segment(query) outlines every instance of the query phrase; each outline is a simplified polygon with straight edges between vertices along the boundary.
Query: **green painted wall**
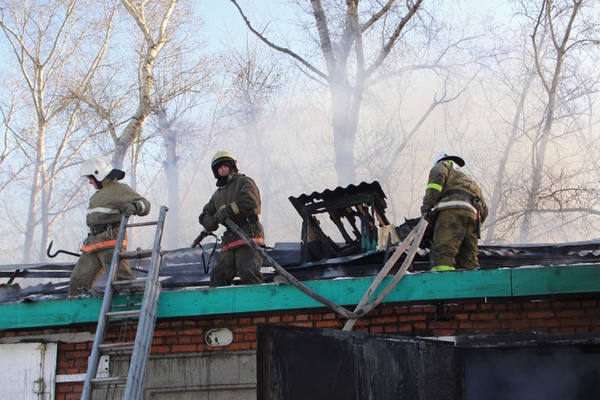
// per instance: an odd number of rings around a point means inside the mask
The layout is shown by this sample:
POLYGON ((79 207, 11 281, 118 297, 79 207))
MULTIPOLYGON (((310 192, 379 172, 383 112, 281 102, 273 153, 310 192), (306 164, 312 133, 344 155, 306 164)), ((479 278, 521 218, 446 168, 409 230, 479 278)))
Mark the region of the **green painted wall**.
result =
MULTIPOLYGON (((577 266, 533 267, 435 273, 421 273, 406 275, 388 297, 385 302, 406 302, 451 299, 529 296, 600 292, 600 265, 581 265, 577 266)), ((209 289, 181 290, 161 293, 158 310, 158 318, 195 316, 322 307, 322 305, 295 288, 287 285, 265 284, 261 285, 237 286, 209 289)), ((0 329, 8 329, 67 325, 97 321, 102 299, 87 298, 52 300, 34 303, 12 303, 0 305, 0 329)), ((361 277, 304 282, 307 286, 338 304, 355 305, 372 282, 373 277, 361 277)), ((392 279, 388 276, 381 285, 381 290, 392 279)), ((124 301, 122 297, 115 301, 124 301)))

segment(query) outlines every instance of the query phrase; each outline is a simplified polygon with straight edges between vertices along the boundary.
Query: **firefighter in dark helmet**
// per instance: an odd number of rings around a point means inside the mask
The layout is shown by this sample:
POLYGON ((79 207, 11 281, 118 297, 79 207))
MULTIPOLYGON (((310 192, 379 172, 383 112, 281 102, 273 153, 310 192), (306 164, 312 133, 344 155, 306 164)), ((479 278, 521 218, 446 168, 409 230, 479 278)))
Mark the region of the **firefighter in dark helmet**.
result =
POLYGON ((477 252, 480 226, 485 220, 488 214, 488 209, 479 186, 466 174, 457 168, 465 165, 464 160, 458 156, 443 153, 436 158, 430 172, 427 186, 421 209, 422 213, 434 227, 433 241, 430 253, 431 271, 449 271, 458 268, 465 268, 470 269, 479 267, 477 252))
MULTIPOLYGON (((136 215, 147 215, 150 210, 150 203, 129 186, 118 181, 125 177, 125 172, 118 169, 113 168, 107 160, 101 157, 97 157, 85 161, 82 165, 80 175, 86 178, 96 191, 90 200, 87 211, 86 222, 90 231, 81 248, 82 253, 71 275, 69 290, 69 295, 72 296, 84 293, 90 289, 94 281, 101 273, 103 269, 108 270, 111 264, 122 214, 127 216, 136 215)), ((135 279, 127 260, 121 260, 116 272, 118 280, 126 280, 135 279)), ((125 238, 122 246, 125 250, 127 243, 125 238)))
MULTIPOLYGON (((230 152, 218 151, 212 159, 211 166, 214 175, 217 180, 216 184, 218 188, 203 209, 199 217, 200 224, 209 232, 215 231, 220 224, 224 224, 225 219, 229 218, 239 226, 258 245, 264 245, 264 231, 258 217, 261 210, 261 203, 259 189, 251 178, 239 173, 236 159, 230 152)), ((251 284, 264 282, 260 269, 262 262, 262 256, 228 228, 222 236, 222 244, 220 257, 210 276, 210 287, 230 285, 237 274, 243 284, 251 284)))

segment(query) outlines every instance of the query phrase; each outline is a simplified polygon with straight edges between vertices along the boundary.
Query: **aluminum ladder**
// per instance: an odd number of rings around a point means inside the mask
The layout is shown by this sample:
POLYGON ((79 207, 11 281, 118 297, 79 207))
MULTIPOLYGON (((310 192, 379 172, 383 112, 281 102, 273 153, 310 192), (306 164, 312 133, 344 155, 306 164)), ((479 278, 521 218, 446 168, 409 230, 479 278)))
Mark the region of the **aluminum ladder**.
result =
POLYGON ((163 232, 167 207, 161 206, 157 221, 134 223, 128 223, 128 217, 122 216, 120 227, 111 263, 92 350, 88 361, 88 365, 81 400, 91 400, 93 388, 108 387, 112 385, 125 385, 125 393, 123 399, 132 400, 142 399, 143 385, 155 324, 156 313, 161 287, 159 280, 159 271, 162 260, 162 254, 160 245, 163 232), (100 355, 114 352, 131 353, 128 376, 112 376, 104 378, 96 378, 100 355), (139 250, 127 252, 122 251, 126 228, 143 226, 156 225, 156 230, 152 250, 139 250), (104 343, 107 326, 110 322, 121 321, 127 318, 138 318, 138 324, 134 342, 112 343, 104 343), (126 259, 149 258, 150 262, 147 278, 124 281, 116 281, 116 271, 120 260, 126 259), (137 289, 141 290, 143 286, 143 296, 139 309, 133 309, 122 311, 113 311, 113 291, 123 288, 133 290, 137 289))

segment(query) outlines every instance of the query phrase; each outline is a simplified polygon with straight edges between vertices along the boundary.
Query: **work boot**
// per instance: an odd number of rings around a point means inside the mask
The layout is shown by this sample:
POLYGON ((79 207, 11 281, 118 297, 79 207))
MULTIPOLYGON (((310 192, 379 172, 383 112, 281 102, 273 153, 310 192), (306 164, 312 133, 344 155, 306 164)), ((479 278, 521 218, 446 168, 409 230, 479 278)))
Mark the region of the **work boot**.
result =
POLYGON ((450 271, 454 271, 455 269, 455 267, 447 265, 438 265, 433 267, 429 270, 432 272, 439 272, 450 271))

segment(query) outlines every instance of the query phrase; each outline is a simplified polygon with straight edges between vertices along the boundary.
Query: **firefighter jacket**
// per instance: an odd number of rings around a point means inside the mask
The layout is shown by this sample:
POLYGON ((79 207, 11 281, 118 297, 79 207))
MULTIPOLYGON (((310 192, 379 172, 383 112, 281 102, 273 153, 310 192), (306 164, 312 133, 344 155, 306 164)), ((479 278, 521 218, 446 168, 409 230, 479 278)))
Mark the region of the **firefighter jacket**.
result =
MULTIPOLYGON (((223 224, 226 218, 229 218, 243 229, 253 241, 260 245, 264 245, 264 230, 258 218, 261 208, 260 192, 254 181, 249 177, 239 173, 233 173, 226 184, 222 187, 218 188, 203 209, 199 217, 199 221, 207 231, 213 231, 217 229, 219 223, 223 224)), ((239 236, 227 228, 222 237, 222 252, 246 243, 239 236)))
POLYGON ((464 173, 453 168, 453 163, 450 161, 440 161, 430 170, 427 188, 423 201, 420 213, 425 214, 433 209, 437 211, 453 208, 466 209, 472 211, 479 219, 483 223, 488 215, 488 209, 479 185, 470 178, 464 173))
MULTIPOLYGON (((90 200, 87 212, 86 223, 91 230, 81 249, 82 251, 90 253, 115 247, 116 243, 116 237, 118 232, 121 219, 121 208, 128 203, 134 204, 136 210, 135 214, 141 216, 147 215, 150 210, 150 202, 137 193, 128 185, 112 180, 102 182, 102 188, 96 191, 90 200)), ((126 239, 123 243, 124 249, 126 246, 126 239)))

